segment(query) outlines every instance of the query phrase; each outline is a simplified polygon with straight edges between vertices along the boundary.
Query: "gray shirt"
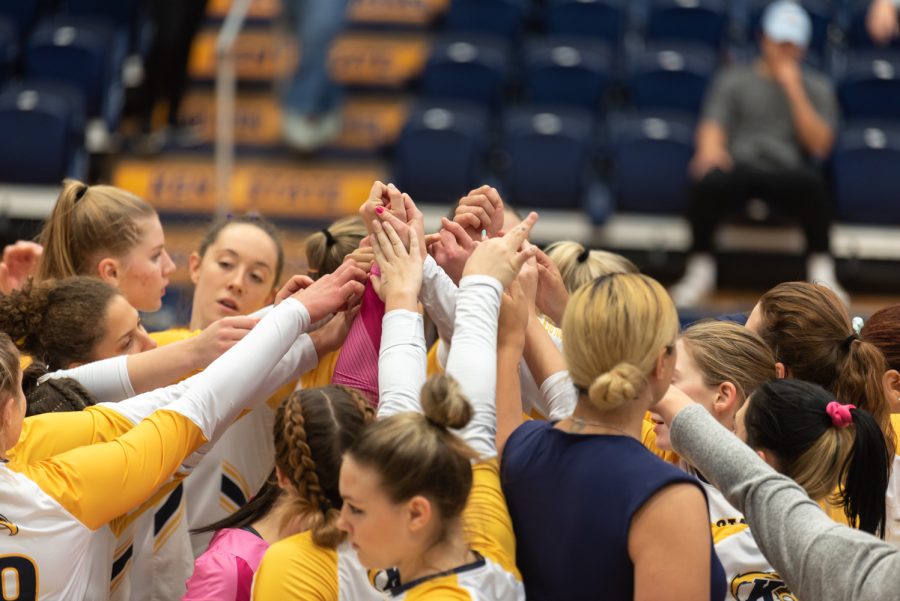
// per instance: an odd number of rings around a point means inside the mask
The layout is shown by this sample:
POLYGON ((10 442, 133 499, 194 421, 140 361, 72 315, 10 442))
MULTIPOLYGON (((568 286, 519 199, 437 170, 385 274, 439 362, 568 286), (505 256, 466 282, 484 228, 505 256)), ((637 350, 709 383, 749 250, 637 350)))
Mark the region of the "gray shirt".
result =
MULTIPOLYGON (((769 171, 802 167, 808 158, 796 134, 789 99, 779 83, 758 73, 753 64, 728 67, 715 78, 706 96, 703 111, 703 119, 713 121, 723 127, 727 135, 729 150, 735 163, 769 171)), ((803 84, 808 97, 819 116, 835 129, 838 117, 838 103, 830 81, 818 72, 803 69, 803 84)))
POLYGON ((789 478, 775 472, 746 445, 720 425, 703 407, 696 405, 682 410, 672 423, 671 440, 676 451, 710 480, 746 518, 761 551, 799 599, 821 601, 884 601, 900 599, 900 550, 876 537, 833 521, 807 495, 803 489, 789 478))

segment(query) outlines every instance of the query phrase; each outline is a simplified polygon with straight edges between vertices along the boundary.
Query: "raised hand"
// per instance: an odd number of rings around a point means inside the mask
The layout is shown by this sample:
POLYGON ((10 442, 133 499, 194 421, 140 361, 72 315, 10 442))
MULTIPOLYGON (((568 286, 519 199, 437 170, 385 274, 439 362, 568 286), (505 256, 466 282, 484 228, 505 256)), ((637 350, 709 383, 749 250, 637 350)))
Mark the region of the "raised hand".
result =
POLYGON ((520 357, 525 345, 526 331, 533 304, 522 285, 521 274, 510 285, 508 291, 503 294, 501 301, 501 308, 498 327, 498 348, 507 348, 511 351, 517 351, 520 357))
POLYGON ((359 212, 360 216, 369 229, 369 233, 372 233, 370 225, 375 218, 376 212, 378 208, 389 211, 400 220, 405 223, 407 218, 403 196, 399 190, 392 184, 386 185, 379 181, 375 181, 371 189, 367 201, 360 207, 359 212))
POLYGON ((384 301, 386 311, 397 309, 417 310, 417 301, 423 278, 423 263, 418 234, 413 230, 409 231, 409 247, 408 251, 391 223, 376 221, 372 223, 375 233, 373 245, 380 272, 380 286, 376 289, 384 301))
POLYGON ((42 246, 34 242, 19 240, 15 244, 6 246, 3 251, 2 263, 0 263, 0 292, 7 294, 22 287, 28 279, 36 273, 43 251, 42 246))
POLYGON ((480 241, 482 237, 482 230, 486 231, 489 238, 499 236, 504 222, 504 204, 498 192, 495 188, 485 185, 473 190, 459 201, 453 221, 461 225, 473 241, 480 241))
POLYGON ((532 211, 524 221, 500 238, 493 238, 480 243, 467 262, 463 273, 463 277, 471 275, 485 275, 495 278, 505 287, 509 285, 519 272, 526 260, 534 256, 537 248, 531 245, 523 246, 531 230, 538 219, 538 214, 532 211))
POLYGON ((465 265, 475 248, 476 244, 460 224, 442 217, 442 229, 436 234, 432 235, 432 243, 429 250, 435 261, 454 282, 458 284, 463 272, 465 265))
POLYGON ((258 318, 244 315, 225 317, 215 321, 204 329, 201 333, 189 340, 191 347, 191 355, 195 361, 194 369, 203 369, 232 347, 239 341, 259 322, 258 318))
POLYGON ((353 262, 345 262, 332 273, 324 275, 307 287, 291 295, 295 299, 303 303, 309 312, 312 324, 352 303, 355 298, 363 293, 367 274, 353 262))
POLYGON ((294 275, 283 285, 276 295, 273 304, 277 305, 286 298, 287 298, 308 287, 315 281, 311 277, 304 275, 294 275))
POLYGON ((562 277, 555 263, 543 252, 539 250, 535 256, 538 274, 538 287, 535 301, 538 309, 560 326, 569 297, 569 294, 562 277))
POLYGON ((403 212, 406 216, 405 220, 399 217, 395 211, 389 211, 384 208, 376 208, 375 213, 377 218, 383 223, 390 223, 406 247, 409 248, 409 235, 410 231, 415 231, 418 237, 419 243, 419 248, 421 259, 424 260, 427 250, 426 246, 423 241, 425 240, 424 227, 424 215, 418 210, 411 197, 407 194, 403 193, 399 195, 403 205, 403 212))

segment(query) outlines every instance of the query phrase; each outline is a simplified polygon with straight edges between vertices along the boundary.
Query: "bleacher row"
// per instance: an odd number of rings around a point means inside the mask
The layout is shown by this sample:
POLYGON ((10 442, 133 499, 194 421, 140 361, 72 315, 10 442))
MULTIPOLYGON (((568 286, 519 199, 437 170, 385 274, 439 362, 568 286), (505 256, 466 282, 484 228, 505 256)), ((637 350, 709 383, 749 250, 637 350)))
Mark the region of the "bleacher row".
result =
MULTIPOLYGON (((705 88, 720 65, 753 57, 762 0, 350 0, 350 26, 332 49, 330 68, 336 80, 349 88, 342 135, 319 162, 299 164, 280 145, 280 109, 272 84, 290 73, 297 59, 296 48, 271 26, 280 9, 276 0, 256 0, 237 46, 238 75, 243 87, 237 100, 236 133, 240 160, 233 176, 235 209, 252 208, 292 219, 327 219, 354 204, 343 196, 363 188, 362 178, 389 177, 424 203, 444 203, 484 180, 496 183, 510 201, 520 206, 586 210, 596 224, 613 213, 682 214, 694 127, 705 88)), ((0 78, 0 128, 13 142, 0 155, 0 182, 55 183, 65 175, 85 176, 88 150, 111 150, 85 134, 85 122, 113 130, 118 126, 125 57, 146 52, 146 33, 137 0, 0 0, 0 52, 5 78, 0 78)), ((874 49, 864 29, 865 0, 802 0, 815 23, 809 62, 834 77, 845 116, 831 166, 840 219, 853 222, 899 222, 900 208, 891 200, 900 183, 900 170, 891 168, 900 157, 900 49, 874 49)), ((159 161, 123 158, 109 174, 113 182, 141 193, 167 212, 208 214, 213 202, 213 170, 206 145, 199 154, 172 147, 159 161)), ((209 85, 215 70, 214 39, 230 0, 210 0, 210 23, 196 39, 189 72, 195 84, 182 109, 181 120, 198 128, 205 142, 213 142, 214 105, 209 85)))

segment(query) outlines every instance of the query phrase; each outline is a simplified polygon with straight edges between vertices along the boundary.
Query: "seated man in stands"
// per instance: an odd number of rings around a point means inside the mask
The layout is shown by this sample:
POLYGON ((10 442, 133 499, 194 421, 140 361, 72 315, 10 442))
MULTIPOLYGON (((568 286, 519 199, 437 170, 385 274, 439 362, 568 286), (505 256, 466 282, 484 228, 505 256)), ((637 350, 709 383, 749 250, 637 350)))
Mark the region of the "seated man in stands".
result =
POLYGON ((811 36, 811 20, 799 3, 779 0, 768 6, 762 17, 761 54, 753 63, 728 67, 711 83, 696 136, 696 151, 689 168, 693 180, 689 212, 692 229, 693 243, 684 278, 670 290, 679 307, 691 307, 715 290, 716 264, 712 253, 715 229, 723 214, 741 210, 750 199, 761 199, 798 220, 805 230, 808 256, 807 275, 810 280, 824 283, 846 298, 836 279, 833 259, 829 251, 829 231, 831 223, 831 199, 824 177, 815 164, 827 158, 834 144, 838 105, 832 85, 826 77, 800 64, 811 36))

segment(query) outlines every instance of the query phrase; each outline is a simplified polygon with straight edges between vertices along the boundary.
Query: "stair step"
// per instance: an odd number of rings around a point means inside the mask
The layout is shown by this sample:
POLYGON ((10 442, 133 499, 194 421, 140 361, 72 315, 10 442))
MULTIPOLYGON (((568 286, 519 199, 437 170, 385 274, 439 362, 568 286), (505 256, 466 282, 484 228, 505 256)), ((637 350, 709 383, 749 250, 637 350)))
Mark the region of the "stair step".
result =
MULTIPOLYGON (((355 212, 367 196, 374 180, 386 178, 387 168, 376 162, 335 162, 242 160, 235 164, 230 183, 232 213, 257 212, 272 218, 301 222, 324 222, 355 212)), ((112 184, 135 193, 154 205, 162 215, 207 216, 215 212, 215 166, 212 159, 187 156, 167 156, 152 160, 123 159, 113 167, 112 184)))
MULTIPOLYGON (((406 96, 397 95, 389 97, 377 96, 349 96, 343 107, 343 131, 337 140, 327 148, 333 150, 373 153, 394 144, 407 118, 410 102, 406 96)), ((281 131, 282 107, 274 96, 262 93, 242 92, 237 96, 235 104, 235 140, 238 147, 253 148, 280 148, 282 143, 281 131)), ((181 123, 196 127, 202 143, 211 144, 215 141, 216 119, 215 93, 208 90, 192 90, 184 99, 179 115, 181 123)))
MULTIPOLYGON (((450 0, 351 0, 348 7, 347 20, 350 26, 370 26, 427 27, 448 8, 450 0)), ((274 21, 280 17, 282 10, 280 0, 253 0, 246 18, 251 22, 274 21)), ((207 9, 207 18, 217 21, 223 20, 233 4, 233 0, 210 0, 207 9)))
MULTIPOLYGON (((430 48, 430 36, 420 32, 371 32, 349 31, 342 34, 332 47, 329 60, 330 71, 334 80, 345 86, 380 89, 402 89, 422 73, 430 48)), ((275 33, 269 27, 247 27, 239 36, 235 46, 236 72, 239 82, 255 84, 268 84, 288 78, 295 70, 299 56, 296 39, 286 35, 275 33)), ((218 29, 207 27, 198 33, 193 45, 188 70, 190 79, 208 82, 215 79, 217 59, 215 48, 218 29)))

